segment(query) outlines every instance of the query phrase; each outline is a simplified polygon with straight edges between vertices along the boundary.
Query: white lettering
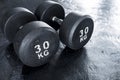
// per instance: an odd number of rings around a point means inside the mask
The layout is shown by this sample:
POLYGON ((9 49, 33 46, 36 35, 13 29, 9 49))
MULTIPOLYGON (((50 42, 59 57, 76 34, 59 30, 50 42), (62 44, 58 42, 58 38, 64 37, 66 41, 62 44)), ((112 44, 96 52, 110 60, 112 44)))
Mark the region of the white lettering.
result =
POLYGON ((44 58, 44 57, 49 55, 49 51, 48 50, 50 46, 49 41, 44 41, 43 44, 42 48, 43 46, 43 51, 41 48, 40 44, 35 45, 34 48, 36 49, 35 51, 36 55, 37 53, 38 59, 44 58), (41 52, 42 51, 44 52, 41 52))

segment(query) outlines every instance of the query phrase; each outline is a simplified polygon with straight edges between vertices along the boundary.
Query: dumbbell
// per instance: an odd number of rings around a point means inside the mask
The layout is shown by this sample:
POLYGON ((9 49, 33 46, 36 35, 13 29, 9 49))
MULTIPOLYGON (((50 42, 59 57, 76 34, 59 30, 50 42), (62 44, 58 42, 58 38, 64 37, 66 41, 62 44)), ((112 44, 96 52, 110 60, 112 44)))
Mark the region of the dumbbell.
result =
POLYGON ((72 12, 70 13, 65 17, 65 13, 64 9, 59 3, 52 1, 45 1, 39 5, 35 11, 35 15, 37 16, 38 20, 44 21, 57 30, 58 28, 59 30, 59 35, 61 42, 65 44, 68 47, 75 50, 82 48, 90 39, 92 35, 94 26, 94 23, 92 19, 89 15, 83 15, 83 16, 77 13, 72 12))
POLYGON ((35 67, 40 66, 47 63, 53 56, 57 51, 59 46, 59 38, 57 32, 51 27, 46 23, 42 21, 37 21, 36 17, 32 12, 25 8, 19 7, 15 8, 11 10, 8 10, 5 15, 6 15, 6 19, 4 23, 4 27, 2 27, 2 29, 6 37, 9 41, 9 42, 13 43, 14 48, 17 55, 24 64, 28 66, 35 67))

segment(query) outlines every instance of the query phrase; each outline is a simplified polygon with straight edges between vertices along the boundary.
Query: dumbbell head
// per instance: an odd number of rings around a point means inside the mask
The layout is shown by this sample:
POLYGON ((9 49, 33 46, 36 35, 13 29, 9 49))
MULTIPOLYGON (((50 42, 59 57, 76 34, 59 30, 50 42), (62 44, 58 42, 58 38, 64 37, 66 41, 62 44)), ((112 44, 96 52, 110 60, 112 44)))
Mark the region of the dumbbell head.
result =
POLYGON ((93 32, 93 29, 94 25, 93 21, 89 15, 86 15, 82 16, 76 13, 71 13, 67 15, 65 19, 64 18, 62 25, 61 23, 61 27, 59 31, 59 35, 62 42, 68 46, 69 48, 74 49, 79 49, 83 47, 90 39, 93 32))
POLYGON ((52 19, 52 17, 56 16, 57 17, 61 19, 64 19, 65 13, 63 8, 59 3, 52 1, 44 1, 44 2, 40 4, 37 8, 35 12, 36 17, 37 15, 38 20, 39 20, 43 21, 47 23, 55 29, 56 29, 56 30, 60 28, 60 26, 57 22, 53 22, 52 19))
POLYGON ((25 24, 23 28, 19 31, 17 33, 15 37, 14 47, 17 54, 22 62, 27 65, 30 66, 34 67, 42 65, 48 62, 53 56, 57 51, 59 46, 59 38, 57 32, 55 30, 45 23, 41 21, 35 21, 31 22, 27 24, 25 24))
POLYGON ((15 36, 17 32, 20 28, 21 27, 25 24, 32 21, 35 21, 36 19, 35 15, 30 11, 28 9, 20 7, 19 7, 9 10, 5 13, 6 17, 3 23, 4 23, 4 26, 2 26, 2 29, 7 39, 11 42, 13 42, 15 36))
POLYGON ((82 48, 90 39, 93 32, 93 28, 94 26, 92 18, 89 16, 88 15, 82 16, 76 13, 72 13, 68 14, 65 18, 63 16, 62 18, 58 16, 61 16, 59 15, 65 16, 64 10, 62 6, 59 4, 55 2, 51 1, 45 1, 44 3, 40 4, 40 5, 37 9, 35 13, 37 17, 41 20, 42 20, 48 23, 49 25, 52 21, 53 26, 55 22, 59 22, 58 23, 60 22, 61 25, 59 26, 61 26, 59 32, 60 40, 70 48, 72 49, 76 49, 74 50, 82 48), (49 4, 49 6, 46 5, 49 4), (60 20, 63 19, 65 20, 60 20))

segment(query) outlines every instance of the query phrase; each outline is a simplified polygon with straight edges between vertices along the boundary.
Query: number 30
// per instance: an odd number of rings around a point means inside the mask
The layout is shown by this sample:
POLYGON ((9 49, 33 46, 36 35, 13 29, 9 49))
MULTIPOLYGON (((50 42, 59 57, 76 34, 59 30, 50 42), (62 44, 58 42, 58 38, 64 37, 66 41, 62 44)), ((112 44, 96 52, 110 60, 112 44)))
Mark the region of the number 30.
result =
MULTIPOLYGON (((45 50, 49 48, 50 46, 49 42, 47 41, 46 40, 43 44, 43 47, 45 50)), ((41 46, 38 44, 37 46, 36 44, 34 48, 38 50, 34 52, 37 53, 37 54, 41 52, 41 46)))

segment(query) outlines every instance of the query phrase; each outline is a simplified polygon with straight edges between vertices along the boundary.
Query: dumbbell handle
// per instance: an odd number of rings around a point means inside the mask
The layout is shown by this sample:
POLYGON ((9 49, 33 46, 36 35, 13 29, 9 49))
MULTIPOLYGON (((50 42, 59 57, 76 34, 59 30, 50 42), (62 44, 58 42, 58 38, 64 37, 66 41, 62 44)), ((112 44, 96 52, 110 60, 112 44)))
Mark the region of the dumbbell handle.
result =
MULTIPOLYGON (((57 22, 60 26, 62 24, 63 20, 58 18, 55 16, 53 18, 52 16, 52 21, 57 22)), ((67 46, 65 44, 60 41, 60 45, 61 49, 63 49, 67 46)), ((57 31, 59 35, 59 28, 57 31)))
POLYGON ((62 24, 63 20, 58 18, 55 16, 52 18, 52 21, 57 22, 60 26, 62 24))

